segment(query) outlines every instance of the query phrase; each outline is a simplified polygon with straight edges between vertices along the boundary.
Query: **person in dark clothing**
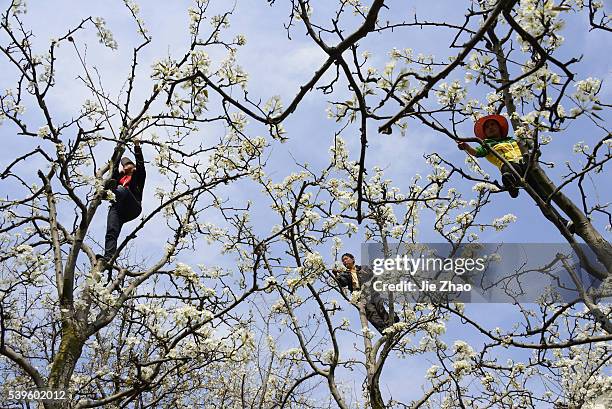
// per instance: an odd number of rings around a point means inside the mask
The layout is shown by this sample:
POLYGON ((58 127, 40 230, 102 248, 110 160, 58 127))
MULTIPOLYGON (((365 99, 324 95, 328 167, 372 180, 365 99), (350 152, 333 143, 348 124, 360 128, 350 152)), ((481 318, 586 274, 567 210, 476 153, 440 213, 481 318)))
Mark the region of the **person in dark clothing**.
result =
MULTIPOLYGON (((355 259, 353 255, 349 253, 345 253, 342 257, 342 261, 346 270, 342 271, 336 270, 332 270, 337 280, 341 287, 347 287, 351 292, 361 290, 364 285, 374 277, 373 272, 366 266, 360 266, 355 264, 355 259)), ((365 305, 365 309, 366 317, 371 324, 382 334, 385 328, 389 327, 389 314, 385 307, 384 303, 376 291, 372 291, 371 296, 365 305)), ((399 317, 395 314, 393 322, 399 322, 399 317)))
POLYGON ((120 171, 118 166, 114 168, 111 178, 107 183, 105 187, 114 193, 115 199, 109 209, 107 217, 107 224, 104 255, 96 255, 97 260, 103 260, 106 264, 115 256, 118 238, 123 225, 139 216, 142 210, 142 198, 146 176, 144 161, 141 148, 138 141, 134 141, 134 147, 136 164, 130 159, 124 156, 121 160, 121 165, 123 169, 120 171))

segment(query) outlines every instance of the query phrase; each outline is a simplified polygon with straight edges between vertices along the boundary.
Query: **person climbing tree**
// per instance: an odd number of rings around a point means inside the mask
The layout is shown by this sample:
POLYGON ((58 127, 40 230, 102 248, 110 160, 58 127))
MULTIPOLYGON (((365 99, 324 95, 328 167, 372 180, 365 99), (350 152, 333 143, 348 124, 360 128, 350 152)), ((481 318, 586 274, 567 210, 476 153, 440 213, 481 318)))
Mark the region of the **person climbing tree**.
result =
POLYGON ((118 165, 114 168, 110 179, 105 183, 105 188, 112 191, 115 197, 114 201, 108 210, 104 255, 96 255, 97 260, 102 260, 106 267, 110 269, 109 263, 115 256, 117 248, 117 241, 123 225, 139 216, 142 210, 142 198, 146 176, 143 156, 139 141, 134 139, 134 148, 136 164, 127 157, 123 157, 120 162, 122 170, 120 170, 118 165))
MULTIPOLYGON (((477 120, 474 126, 474 132, 476 137, 483 140, 484 144, 475 149, 465 142, 458 142, 458 149, 466 151, 473 156, 478 157, 484 157, 500 169, 501 175, 502 183, 512 198, 518 197, 520 184, 519 180, 508 165, 502 161, 491 152, 494 151, 506 160, 519 175, 525 175, 525 180, 533 189, 540 198, 545 202, 547 201, 547 195, 542 187, 528 170, 528 162, 522 153, 518 144, 514 138, 508 136, 509 130, 509 125, 507 119, 500 115, 487 115, 477 120)), ((560 220, 568 229, 572 233, 574 232, 573 223, 559 215, 560 220)))
MULTIPOLYGON (((484 157, 500 169, 502 176, 502 182, 508 191, 511 197, 515 198, 519 195, 518 182, 514 175, 507 165, 497 158, 491 151, 493 150, 508 161, 519 174, 524 174, 525 168, 523 161, 523 156, 517 143, 513 138, 508 136, 509 127, 506 118, 500 115, 488 115, 477 120, 474 126, 474 132, 477 137, 485 142, 485 146, 480 146, 475 149, 465 142, 458 143, 458 148, 466 151, 470 154, 476 157, 484 157)), ((532 184, 537 193, 542 197, 541 193, 537 188, 537 184, 532 184)), ((530 178, 528 183, 534 182, 530 178)))
MULTIPOLYGON (((349 253, 342 254, 342 262, 345 268, 344 271, 334 269, 332 271, 341 287, 347 287, 351 292, 361 290, 364 284, 372 279, 374 273, 366 266, 355 265, 355 257, 349 253)), ((389 314, 384 305, 383 301, 376 291, 371 291, 371 297, 365 305, 365 312, 367 320, 382 334, 384 329, 390 325, 389 320, 389 314)), ((393 322, 399 322, 399 317, 395 314, 393 322)))

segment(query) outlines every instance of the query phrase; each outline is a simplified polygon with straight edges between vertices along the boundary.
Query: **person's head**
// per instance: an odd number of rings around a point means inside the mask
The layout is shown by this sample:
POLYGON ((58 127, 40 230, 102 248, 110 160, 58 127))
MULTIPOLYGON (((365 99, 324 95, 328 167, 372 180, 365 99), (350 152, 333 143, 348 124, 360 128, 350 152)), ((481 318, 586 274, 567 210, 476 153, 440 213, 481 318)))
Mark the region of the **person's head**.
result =
POLYGON ((497 121, 493 119, 488 119, 490 120, 485 121, 483 125, 483 127, 484 133, 487 139, 497 139, 501 137, 502 137, 501 127, 497 121))
POLYGON ((347 253, 343 254, 341 259, 343 264, 347 269, 351 269, 354 267, 355 263, 355 257, 350 253, 347 253))
POLYGON ((136 168, 135 164, 128 158, 124 156, 121 160, 121 162, 123 169, 123 173, 126 175, 132 175, 136 168))
POLYGON ((508 137, 509 125, 505 117, 498 115, 488 115, 478 119, 474 125, 474 132, 476 136, 481 139, 499 139, 508 137))

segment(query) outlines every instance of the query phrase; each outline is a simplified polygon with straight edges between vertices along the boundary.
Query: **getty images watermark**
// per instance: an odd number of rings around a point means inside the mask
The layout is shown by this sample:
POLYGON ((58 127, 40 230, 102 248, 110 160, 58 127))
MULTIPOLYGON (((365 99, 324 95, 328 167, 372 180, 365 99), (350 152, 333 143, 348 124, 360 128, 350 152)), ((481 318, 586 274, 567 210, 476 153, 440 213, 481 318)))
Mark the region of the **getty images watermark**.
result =
POLYGON ((363 244, 361 248, 361 264, 372 272, 373 276, 367 286, 373 297, 393 298, 394 302, 496 302, 500 303, 533 302, 566 302, 576 299, 582 291, 596 289, 600 283, 581 267, 584 260, 597 264, 596 258, 587 246, 573 247, 567 244, 517 243, 452 244, 448 243, 427 243, 423 244, 390 244, 385 247, 381 244, 363 244))
POLYGON ((423 279, 418 282, 413 279, 419 273, 428 275, 433 272, 461 276, 465 274, 484 273, 487 265, 487 257, 468 258, 460 257, 455 258, 427 257, 421 256, 417 258, 406 255, 397 255, 393 258, 374 258, 372 265, 373 274, 378 277, 385 273, 399 273, 410 276, 412 280, 404 279, 396 283, 392 283, 379 280, 373 280, 373 289, 378 292, 395 291, 451 292, 458 291, 463 292, 472 290, 472 284, 468 282, 454 282, 450 279, 445 279, 434 281, 423 279))

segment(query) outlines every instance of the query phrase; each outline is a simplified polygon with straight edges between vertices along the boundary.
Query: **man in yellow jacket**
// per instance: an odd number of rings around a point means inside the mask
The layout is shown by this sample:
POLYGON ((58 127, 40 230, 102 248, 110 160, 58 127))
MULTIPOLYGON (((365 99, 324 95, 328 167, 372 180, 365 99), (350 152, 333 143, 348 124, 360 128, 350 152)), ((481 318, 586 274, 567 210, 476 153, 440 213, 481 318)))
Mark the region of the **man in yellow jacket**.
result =
MULTIPOLYGON (((513 173, 509 166, 504 163, 491 152, 494 151, 506 160, 514 169, 519 175, 524 175, 527 170, 527 164, 524 159, 516 140, 508 135, 509 129, 509 124, 505 117, 498 115, 488 115, 477 120, 474 126, 474 133, 479 139, 483 140, 484 144, 475 149, 465 142, 458 143, 458 148, 467 152, 476 157, 484 157, 500 169, 503 184, 512 198, 516 198, 519 194, 519 181, 513 173)), ((529 171, 525 177, 527 182, 535 191, 542 200, 546 201, 547 197, 546 192, 529 171)), ((563 224, 565 224, 570 232, 574 233, 574 227, 572 222, 560 217, 563 224)))
MULTIPOLYGON (((480 146, 475 149, 463 141, 458 144, 459 149, 464 150, 476 157, 484 157, 500 169, 502 176, 502 183, 508 190, 511 197, 516 198, 519 193, 517 186, 518 182, 510 169, 491 152, 494 151, 509 162, 519 174, 524 173, 523 157, 517 142, 513 138, 508 136, 509 127, 506 118, 500 115, 489 115, 479 119, 475 124, 474 129, 475 135, 485 143, 485 146, 480 146)), ((542 197, 541 190, 538 184, 527 175, 528 182, 538 193, 542 197)))

